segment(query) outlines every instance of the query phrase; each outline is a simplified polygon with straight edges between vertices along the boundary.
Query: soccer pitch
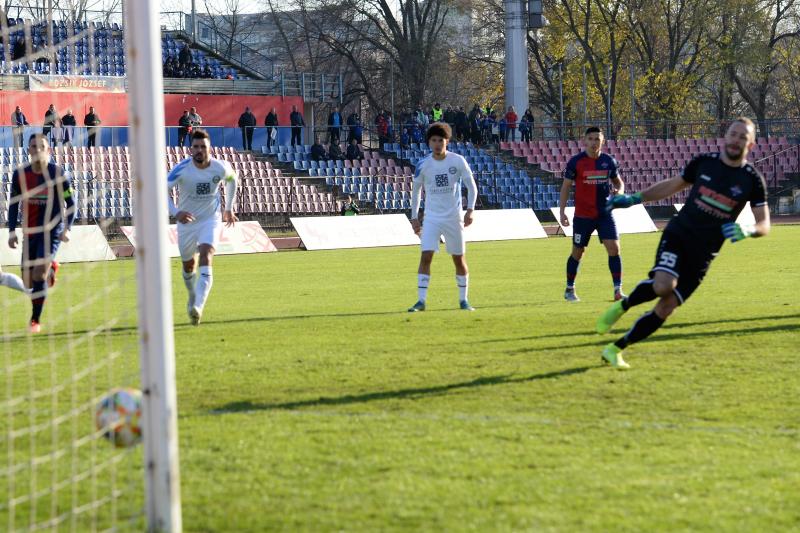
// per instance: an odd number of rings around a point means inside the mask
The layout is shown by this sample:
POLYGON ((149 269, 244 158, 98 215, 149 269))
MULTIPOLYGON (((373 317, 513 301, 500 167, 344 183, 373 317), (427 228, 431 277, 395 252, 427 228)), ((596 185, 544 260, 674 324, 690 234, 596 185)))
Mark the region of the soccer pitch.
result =
MULTIPOLYGON (((800 529, 800 361, 800 262, 800 226, 774 227, 770 237, 725 246, 700 288, 653 337, 625 351, 631 371, 618 372, 600 364, 600 348, 626 330, 650 304, 634 308, 607 337, 594 334, 595 319, 611 302, 612 284, 603 247, 595 238, 587 250, 576 284, 582 303, 563 301, 564 269, 571 241, 559 239, 468 244, 472 313, 459 311, 452 262, 443 252, 434 258, 427 312, 410 314, 405 311, 416 299, 417 247, 217 257, 214 264, 214 284, 200 327, 189 326, 185 310, 186 291, 173 261, 182 499, 185 531, 631 531, 678 530, 775 531, 800 529)), ((630 291, 652 265, 659 234, 622 236, 625 291, 630 291)), ((44 327, 65 303, 102 288, 101 280, 71 278, 79 268, 66 264, 43 317, 44 327)), ((115 330, 108 345, 135 345, 134 315, 115 330)), ((23 330, 29 310, 21 296, 18 314, 6 319, 6 330, 23 330)), ((122 286, 113 305, 135 309, 135 285, 122 286)), ((107 268, 132 275, 133 261, 118 261, 107 268)), ((89 314, 69 325, 75 331, 91 329, 89 314)), ((23 338, 5 344, 31 350, 31 341, 23 338)), ((71 337, 66 334, 39 347, 46 350, 71 337)), ((20 395, 26 384, 15 381, 12 388, 20 395)), ((24 445, 16 450, 17 461, 25 457, 24 445)), ((135 375, 137 362, 124 362, 135 375)))

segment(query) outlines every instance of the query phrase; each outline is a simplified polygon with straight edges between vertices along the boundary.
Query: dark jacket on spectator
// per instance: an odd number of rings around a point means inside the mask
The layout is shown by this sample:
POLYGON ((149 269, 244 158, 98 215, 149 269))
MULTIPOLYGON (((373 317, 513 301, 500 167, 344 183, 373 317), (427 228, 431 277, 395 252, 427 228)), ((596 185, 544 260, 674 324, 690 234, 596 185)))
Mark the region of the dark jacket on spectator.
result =
POLYGON ((329 159, 334 160, 340 160, 344 159, 344 155, 341 150, 340 143, 334 142, 330 144, 329 151, 329 159))
POLYGON ((299 127, 300 126, 306 126, 302 115, 299 111, 295 111, 290 114, 290 122, 291 126, 299 127))
POLYGON ((351 160, 359 160, 363 159, 363 153, 357 144, 356 145, 350 144, 347 148, 346 155, 346 159, 351 160))
POLYGON ((327 155, 324 148, 321 144, 317 142, 311 146, 310 152, 310 156, 311 160, 316 161, 322 161, 327 160, 327 155))
POLYGON ((180 51, 179 54, 179 59, 178 57, 180 63, 186 65, 192 63, 192 58, 190 49, 187 43, 180 51))
POLYGON ((65 114, 61 119, 63 127, 64 126, 77 126, 77 123, 74 115, 72 114, 65 114))
POLYGON ((278 126, 278 118, 276 114, 271 112, 270 112, 266 115, 265 120, 265 126, 278 126))
POLYGON ((242 113, 238 121, 238 125, 240 128, 245 127, 256 127, 257 121, 255 116, 251 111, 247 111, 242 113))

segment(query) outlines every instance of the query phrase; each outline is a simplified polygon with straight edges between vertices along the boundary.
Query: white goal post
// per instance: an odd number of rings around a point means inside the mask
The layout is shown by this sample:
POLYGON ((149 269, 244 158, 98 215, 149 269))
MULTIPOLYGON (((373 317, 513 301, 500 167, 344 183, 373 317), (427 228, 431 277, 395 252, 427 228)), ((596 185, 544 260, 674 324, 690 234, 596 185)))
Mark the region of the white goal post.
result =
POLYGON ((134 198, 134 220, 139 236, 136 259, 143 408, 145 457, 146 513, 149 531, 179 532, 182 528, 178 452, 177 413, 170 263, 167 247, 167 212, 163 89, 159 11, 157 0, 128 0, 125 4, 126 54, 129 91, 129 138, 131 144, 134 198))

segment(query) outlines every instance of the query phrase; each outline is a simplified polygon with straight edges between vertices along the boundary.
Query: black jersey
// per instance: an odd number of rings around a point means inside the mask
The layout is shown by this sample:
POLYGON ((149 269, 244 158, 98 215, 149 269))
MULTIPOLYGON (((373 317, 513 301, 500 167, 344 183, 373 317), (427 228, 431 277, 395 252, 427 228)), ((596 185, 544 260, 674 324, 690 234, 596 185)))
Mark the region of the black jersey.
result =
POLYGON ((681 210, 669 223, 670 229, 686 233, 714 252, 718 251, 725 240, 721 228, 724 223, 735 222, 748 200, 753 208, 766 205, 766 186, 763 176, 748 163, 741 167, 730 167, 722 161, 719 153, 709 153, 695 156, 684 169, 682 178, 693 185, 685 204, 681 210))

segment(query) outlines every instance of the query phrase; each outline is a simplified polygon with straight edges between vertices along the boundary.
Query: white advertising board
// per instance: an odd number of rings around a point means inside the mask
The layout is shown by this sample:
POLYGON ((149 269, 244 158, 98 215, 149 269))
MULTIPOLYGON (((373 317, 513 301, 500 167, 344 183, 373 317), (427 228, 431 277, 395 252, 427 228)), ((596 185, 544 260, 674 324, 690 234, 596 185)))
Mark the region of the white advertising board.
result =
POLYGON ((546 238, 547 234, 532 209, 501 209, 499 210, 479 210, 473 212, 473 223, 465 229, 465 238, 467 242, 503 240, 546 238))
POLYGON ((349 248, 359 248, 413 245, 419 245, 419 237, 415 235, 407 216, 400 214, 381 215, 336 216, 328 217, 290 217, 291 221, 307 250, 319 250, 349 248))
MULTIPOLYGON (((100 228, 96 225, 74 225, 70 232, 70 242, 61 242, 55 259, 60 262, 66 263, 115 260, 116 258, 100 228)), ((0 229, 0 263, 4 265, 20 265, 21 260, 22 240, 21 230, 15 230, 20 241, 16 249, 8 248, 8 229, 0 229)))
MULTIPOLYGON (((755 224, 755 218, 752 212, 749 201, 747 202, 741 212, 737 218, 737 222, 740 224, 746 224, 751 225, 755 224)), ((676 211, 680 211, 684 204, 680 203, 678 204, 673 204, 676 211)))
MULTIPOLYGON (((215 254, 220 255, 274 252, 278 250, 258 223, 252 221, 244 222, 240 221, 230 228, 222 224, 218 238, 218 243, 215 254)), ((168 249, 170 257, 180 257, 177 236, 177 225, 168 225, 168 249)), ((136 247, 135 226, 123 226, 121 229, 132 245, 136 247)))
MULTIPOLYGON (((653 232, 657 231, 657 228, 647 212, 643 205, 639 204, 626 209, 615 209, 612 213, 619 234, 624 234, 653 232)), ((559 218, 559 207, 549 208, 560 225, 565 235, 569 237, 573 236, 572 221, 575 209, 574 207, 566 207, 565 212, 570 222, 570 226, 563 226, 559 218)), ((591 235, 597 235, 596 231, 591 235)))

